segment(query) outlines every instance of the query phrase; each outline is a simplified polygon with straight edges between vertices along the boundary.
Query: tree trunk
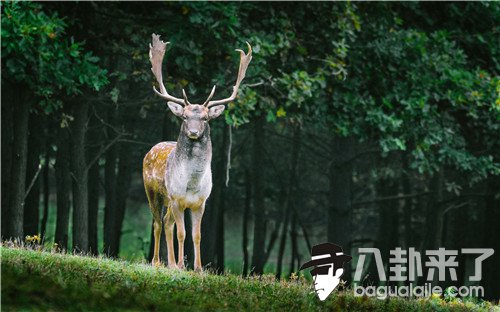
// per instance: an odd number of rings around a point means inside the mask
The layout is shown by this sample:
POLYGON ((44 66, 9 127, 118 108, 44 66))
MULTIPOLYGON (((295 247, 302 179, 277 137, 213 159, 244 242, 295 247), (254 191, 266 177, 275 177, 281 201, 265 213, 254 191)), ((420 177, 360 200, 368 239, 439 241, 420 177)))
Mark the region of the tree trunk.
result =
POLYGON ((281 279, 283 258, 286 244, 286 239, 288 232, 289 217, 294 209, 293 203, 296 199, 294 195, 297 187, 297 170, 300 151, 301 130, 299 126, 295 126, 294 130, 294 134, 291 164, 289 179, 285 196, 284 196, 282 213, 284 216, 284 220, 278 253, 276 276, 278 280, 281 279))
POLYGON ((345 252, 348 249, 352 229, 351 224, 351 213, 352 215, 351 203, 352 165, 348 162, 352 157, 352 146, 353 148, 352 138, 347 138, 335 137, 332 144, 333 150, 332 149, 333 156, 330 175, 330 208, 328 216, 328 241, 339 245, 343 247, 345 252))
POLYGON ((88 185, 89 191, 88 196, 89 214, 88 218, 89 224, 89 246, 90 252, 94 255, 98 255, 98 220, 99 198, 99 165, 97 161, 90 169, 89 172, 88 185))
POLYGON ((225 173, 226 165, 229 159, 227 159, 228 139, 228 125, 224 125, 222 133, 222 140, 220 149, 222 156, 217 166, 217 175, 218 187, 217 202, 218 206, 216 210, 216 216, 217 222, 215 239, 216 243, 216 253, 217 265, 216 267, 218 272, 223 273, 224 271, 224 222, 225 200, 225 173))
POLYGON ((51 149, 50 145, 47 140, 45 150, 45 164, 43 172, 43 216, 41 222, 41 234, 43 241, 45 241, 49 210, 50 183, 49 179, 50 165, 50 149, 51 149))
POLYGON ((85 151, 88 111, 89 105, 85 100, 74 103, 73 112, 74 120, 71 127, 72 138, 71 155, 71 160, 73 184, 73 221, 72 225, 73 241, 73 250, 80 252, 88 252, 89 249, 88 240, 88 174, 85 151))
POLYGON ((70 188, 71 184, 70 169, 70 162, 69 137, 68 129, 64 128, 60 128, 57 132, 57 151, 55 168, 56 184, 57 215, 56 224, 55 243, 57 243, 61 249, 67 249, 68 245, 68 233, 70 209, 70 188))
POLYGON ((264 120, 262 117, 255 120, 253 151, 253 178, 254 192, 253 196, 254 208, 254 233, 252 261, 252 274, 262 274, 264 267, 263 261, 265 254, 266 224, 265 220, 264 187, 264 173, 263 175, 264 165, 263 149, 264 147, 264 120))
MULTIPOLYGON (((403 214, 404 218, 404 238, 406 248, 414 247, 414 241, 412 224, 413 204, 414 198, 410 197, 405 200, 403 208, 404 210, 403 214)), ((403 166, 405 173, 403 173, 402 182, 403 194, 411 194, 412 192, 410 172, 411 170, 408 158, 409 156, 406 152, 402 157, 403 166)))
POLYGON ((242 225, 242 231, 243 229, 242 238, 243 260, 242 276, 245 277, 248 275, 248 262, 249 258, 248 251, 248 226, 250 210, 251 200, 251 184, 250 175, 248 169, 246 169, 245 174, 245 202, 243 218, 242 225))
POLYGON ((295 261, 298 257, 297 235, 297 230, 296 232, 297 224, 297 215, 295 211, 292 211, 291 229, 290 232, 291 253, 290 264, 289 276, 294 272, 295 268, 295 261))
POLYGON ((24 235, 23 230, 23 226, 26 179, 27 155, 27 149, 28 127, 30 100, 25 96, 21 96, 24 91, 20 90, 16 86, 15 90, 19 91, 20 98, 18 103, 15 107, 14 120, 14 136, 12 154, 13 161, 11 175, 11 196, 7 221, 7 233, 6 237, 21 240, 23 240, 24 235))
POLYGON ((38 235, 39 233, 40 188, 41 180, 39 173, 39 168, 41 165, 40 158, 43 135, 43 131, 39 131, 42 127, 41 116, 33 114, 30 119, 28 138, 28 154, 27 159, 26 188, 33 182, 33 184, 30 190, 26 195, 24 214, 24 235, 38 235))
POLYGON ((423 249, 428 250, 432 249, 436 249, 440 245, 441 239, 441 235, 439 232, 443 231, 440 224, 439 224, 442 219, 443 206, 439 203, 443 200, 443 183, 444 181, 443 168, 432 177, 429 189, 430 189, 432 193, 430 196, 426 209, 425 227, 424 244, 423 249))
MULTIPOLYGON (((98 221, 99 199, 99 184, 100 172, 99 159, 89 168, 88 187, 88 203, 89 207, 88 209, 89 213, 88 217, 89 227, 89 249, 92 254, 96 256, 99 252, 98 247, 98 221)), ((90 148, 88 150, 88 159, 93 159, 101 151, 99 146, 101 142, 100 137, 100 133, 96 117, 90 118, 90 129, 88 132, 88 140, 90 148)))
MULTIPOLYGON (((110 147, 106 152, 104 173, 105 191, 105 205, 103 231, 104 253, 108 256, 110 256, 110 250, 112 243, 113 232, 115 220, 116 200, 116 176, 117 154, 117 149, 116 145, 110 147)), ((115 117, 114 107, 110 107, 108 110, 108 123, 113 125, 115 117)), ((108 141, 112 139, 113 134, 109 134, 109 130, 107 137, 108 141)))
POLYGON ((437 214, 437 217, 435 221, 436 227, 433 245, 435 249, 442 246, 443 242, 444 222, 445 222, 444 215, 444 211, 445 207, 442 204, 443 198, 444 176, 444 169, 441 169, 438 174, 437 198, 435 203, 434 208, 437 214))
POLYGON ((498 220, 500 220, 500 200, 496 195, 500 186, 500 179, 497 175, 496 177, 490 177, 487 182, 487 196, 485 202, 485 214, 486 220, 484 221, 485 227, 483 242, 484 248, 493 248, 495 252, 490 258, 486 259, 483 265, 484 269, 483 276, 484 281, 480 283, 484 284, 485 294, 485 298, 489 300, 498 299, 500 296, 500 272, 499 268, 500 258, 500 240, 498 239, 500 236, 500 226, 498 226, 498 220))
MULTIPOLYGON (((333 157, 330 169, 330 207, 328 213, 328 222, 327 235, 328 241, 336 244, 342 246, 345 253, 349 255, 350 245, 350 239, 352 236, 353 228, 351 223, 352 219, 351 193, 352 175, 352 165, 350 161, 353 155, 353 138, 348 138, 336 137, 333 139, 332 150, 333 157)), ((343 279, 350 281, 350 265, 345 265, 344 270, 343 279)))
MULTIPOLYGON (((423 248, 420 250, 435 250, 440 247, 442 227, 443 213, 443 206, 441 203, 443 199, 443 184, 444 182, 443 167, 437 172, 435 173, 431 180, 429 189, 430 189, 432 193, 426 207, 425 218, 424 233, 423 248)), ((427 280, 428 267, 423 267, 423 279, 433 283, 433 284, 437 284, 438 278, 438 274, 435 273, 432 280, 427 280)))
MULTIPOLYGON (((398 206, 398 200, 392 200, 388 201, 380 202, 378 209, 379 213, 379 226, 376 245, 380 250, 382 259, 390 259, 390 250, 394 248, 398 245, 398 240, 399 234, 398 227, 399 223, 398 206)), ((377 197, 383 198, 397 195, 398 191, 394 179, 386 178, 377 182, 377 197)), ((376 273, 376 268, 370 271, 374 273, 372 276, 379 276, 376 273)), ((372 264, 376 264, 373 260, 372 264)))
POLYGON ((14 96, 13 87, 2 79, 1 106, 1 163, 1 201, 2 205, 1 214, 1 232, 2 238, 6 238, 7 222, 9 211, 11 188, 11 173, 13 156, 11 148, 13 145, 13 126, 14 128, 13 120, 14 96))
POLYGON ((109 255, 112 257, 118 257, 120 249, 120 243, 122 228, 126 207, 126 203, 130 186, 132 173, 132 163, 135 159, 135 158, 129 144, 125 143, 120 147, 120 154, 121 156, 119 160, 116 190, 116 210, 115 210, 113 226, 111 236, 111 243, 109 246, 109 255))

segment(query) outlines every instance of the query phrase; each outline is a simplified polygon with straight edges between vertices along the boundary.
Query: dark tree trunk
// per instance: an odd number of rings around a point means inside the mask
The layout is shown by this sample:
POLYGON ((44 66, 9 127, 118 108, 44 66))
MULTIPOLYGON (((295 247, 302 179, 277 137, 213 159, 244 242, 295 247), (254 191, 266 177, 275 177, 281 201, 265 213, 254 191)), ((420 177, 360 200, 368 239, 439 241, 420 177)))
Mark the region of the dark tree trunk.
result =
MULTIPOLYGON (((443 199, 443 184, 444 182, 443 167, 437 172, 435 173, 431 180, 429 189, 432 192, 426 207, 425 216, 424 233, 423 248, 420 250, 435 250, 440 247, 442 229, 443 211, 443 206, 441 203, 443 199)), ((427 280, 428 267, 423 267, 423 277, 427 280)), ((434 278, 427 281, 437 284, 438 274, 434 274, 434 278)))
MULTIPOLYGON (((111 146, 106 152, 104 173, 105 191, 105 203, 104 220, 103 231, 104 253, 108 256, 110 256, 110 250, 112 243, 113 232, 115 220, 116 200, 116 177, 117 155, 117 146, 111 146)), ((110 107, 108 110, 108 123, 112 125, 114 124, 115 114, 114 107, 110 107)), ((113 137, 112 131, 108 131, 107 140, 110 141, 113 137)))
MULTIPOLYGON (((410 197, 406 199, 405 198, 403 210, 404 209, 403 215, 404 217, 404 238, 406 248, 414 247, 414 240, 412 224, 413 205, 414 199, 410 197)), ((408 159, 409 155, 405 153, 402 157, 402 161, 404 170, 407 171, 403 174, 402 181, 403 194, 412 194, 411 180, 411 176, 410 175, 411 169, 409 166, 408 159)))
POLYGON ((2 124, 1 131, 1 199, 2 206, 1 213, 1 232, 2 238, 6 238, 7 222, 9 209, 11 189, 12 152, 11 148, 13 145, 13 121, 14 95, 12 91, 12 86, 2 80, 1 104, 1 120, 2 124))
POLYGON ((432 192, 429 199, 426 209, 424 244, 424 250, 436 249, 440 245, 441 239, 441 234, 442 228, 440 223, 442 219, 443 206, 439 203, 443 200, 443 183, 444 181, 443 168, 432 177, 429 189, 432 192))
MULTIPOLYGON (((452 212, 453 211, 448 212, 447 218, 451 219, 451 225, 449 241, 451 241, 450 244, 445 244, 444 247, 459 250, 464 247, 473 246, 468 238, 470 237, 470 229, 469 225, 470 217, 465 206, 452 212)), ((460 265, 457 269, 457 285, 465 285, 466 265, 466 257, 460 251, 457 257, 457 261, 460 265)), ((491 218, 488 215, 487 218, 491 218)))
MULTIPOLYGON (((398 200, 390 200, 388 201, 384 201, 380 203, 378 208, 379 212, 379 226, 376 245, 380 250, 382 259, 389 259, 390 255, 389 253, 391 249, 395 248, 398 244, 399 231, 398 230, 399 221, 398 208, 398 200)), ((386 178, 377 182, 377 197, 383 198, 397 195, 398 191, 394 179, 386 178)), ((370 271, 373 272, 372 276, 377 276, 376 268, 370 271)), ((375 264, 374 260, 372 263, 375 264)))
POLYGON ((290 211, 289 209, 285 209, 284 214, 284 221, 282 229, 279 248, 278 252, 277 263, 276 275, 277 279, 281 279, 282 270, 283 260, 286 244, 286 239, 288 235, 288 228, 290 211))
MULTIPOLYGON (((99 159, 92 164, 89 170, 88 185, 88 203, 89 207, 88 209, 89 213, 88 217, 89 227, 89 249, 92 254, 96 256, 99 252, 98 247, 98 221, 99 199, 99 182, 100 174, 99 159)), ((88 140, 90 148, 88 150, 88 159, 92 160, 97 156, 100 151, 100 134, 97 121, 95 117, 90 119, 90 127, 88 133, 88 140)))
POLYGON ((46 141, 45 154, 45 164, 43 172, 43 214, 41 222, 41 234, 44 242, 45 241, 47 225, 48 220, 49 208, 50 184, 49 178, 50 166, 50 144, 46 141))
POLYGON ((296 232, 297 224, 297 215, 295 211, 292 211, 292 216, 290 233, 291 253, 290 264, 289 277, 295 270, 295 261, 298 257, 297 235, 297 230, 296 232))
POLYGON ((88 187, 89 189, 88 197, 89 213, 89 248, 91 253, 97 256, 98 252, 98 218, 99 196, 99 166, 97 162, 90 168, 89 173, 88 187))
POLYGON ((436 227, 433 245, 435 249, 443 245, 443 241, 444 226, 445 224, 444 215, 444 211, 445 207, 442 203, 443 199, 444 177, 444 169, 441 169, 438 174, 438 184, 436 189, 437 191, 437 197, 435 203, 435 211, 437 212, 436 227))
POLYGON ((330 175, 330 208, 328 216, 328 241, 339 245, 343 247, 344 251, 348 248, 350 241, 350 234, 352 230, 351 223, 351 213, 352 215, 351 203, 352 166, 349 161, 352 157, 352 138, 347 138, 335 137, 333 141, 332 149, 333 156, 330 175))
POLYGON ((113 226, 111 234, 111 242, 109 250, 109 255, 112 257, 118 257, 120 249, 120 243, 122 228, 126 207, 126 203, 128 196, 128 192, 130 187, 132 171, 132 163, 135 159, 129 144, 125 143, 121 146, 120 153, 121 157, 120 158, 118 168, 119 170, 117 178, 116 193, 116 210, 115 210, 113 226))
POLYGON ((500 199, 496 195, 500 186, 500 178, 498 177, 490 177, 487 183, 487 196, 485 202, 485 214, 486 220, 484 221, 485 227, 484 235, 483 239, 484 243, 484 248, 493 248, 495 253, 489 258, 484 261, 483 268, 483 280, 485 292, 485 298, 489 300, 497 300, 500 296, 500 270, 498 269, 500 266, 500 240, 498 239, 500 236, 500 227, 498 224, 498 220, 500 220, 500 199))
POLYGON ((89 249, 88 240, 88 173, 85 149, 86 139, 87 123, 89 104, 84 100, 73 103, 73 114, 74 120, 71 126, 72 141, 71 148, 71 160, 73 187, 73 221, 72 225, 73 241, 73 250, 81 252, 88 252, 89 249))
POLYGON ((255 121, 253 151, 253 178, 254 192, 253 196, 254 208, 254 233, 252 261, 252 274, 262 274, 264 267, 263 261, 265 254, 266 224, 265 219, 264 188, 264 176, 263 172, 264 168, 264 159, 263 155, 264 141, 264 118, 259 118, 255 121))
POLYGON ((24 214, 24 235, 38 235, 39 233, 40 188, 41 180, 39 173, 41 164, 40 158, 43 136, 43 131, 39 130, 44 128, 42 128, 41 116, 34 114, 30 117, 28 140, 27 170, 26 177, 26 189, 33 182, 31 189, 26 195, 24 214))
POLYGON ((284 197, 283 204, 282 215, 284 215, 284 219, 280 242, 278 253, 276 276, 279 280, 281 278, 283 258, 286 245, 286 240, 288 233, 288 228, 290 215, 293 211, 294 207, 293 203, 296 199, 294 195, 297 188, 297 170, 300 151, 300 147, 301 129, 297 126, 295 126, 294 131, 294 143, 292 151, 291 167, 287 189, 286 193, 284 197))
POLYGON ((248 228, 251 200, 251 178, 248 169, 245 172, 245 202, 242 226, 243 233, 242 234, 243 263, 242 276, 245 277, 248 275, 248 262, 249 258, 248 249, 248 228))
MULTIPOLYGON (((350 247, 350 240, 352 236, 352 211, 351 200, 352 166, 351 161, 353 154, 353 138, 348 138, 336 137, 333 139, 332 150, 333 157, 330 169, 330 207, 328 213, 327 237, 328 241, 334 243, 343 247, 344 252, 349 253, 350 247)), ((343 279, 350 281, 350 265, 345 265, 344 270, 343 279)))
POLYGON ((217 202, 218 206, 216 210, 216 216, 217 222, 215 239, 216 243, 216 253, 217 265, 216 267, 217 271, 223 273, 224 271, 224 222, 225 200, 225 173, 226 165, 229 160, 227 159, 228 139, 228 125, 224 125, 222 133, 222 140, 220 149, 222 156, 217 166, 217 175, 218 187, 217 202))
POLYGON ((263 261, 264 266, 267 262, 273 249, 277 239, 279 235, 278 235, 281 228, 282 219, 280 218, 276 221, 275 219, 275 223, 274 228, 270 235, 263 261))
POLYGON ((207 201, 204 214, 202 219, 201 232, 202 241, 200 246, 202 263, 205 267, 206 266, 216 267, 216 242, 215 238, 216 232, 216 228, 215 226, 217 218, 216 212, 217 204, 214 198, 209 197, 207 201))
POLYGON ((55 168, 56 184, 57 215, 56 224, 55 243, 57 243, 61 249, 67 249, 70 208, 70 189, 71 185, 70 168, 69 132, 67 128, 59 128, 57 132, 57 151, 55 168))
POLYGON ((1 114, 2 121, 1 142, 2 146, 1 150, 2 156, 2 167, 1 171, 2 177, 2 238, 5 238, 6 234, 10 200, 11 186, 10 176, 12 165, 12 151, 10 148, 12 145, 14 122, 13 124, 13 111, 14 105, 13 101, 14 97, 12 93, 12 86, 6 83, 2 79, 2 93, 1 97, 2 103, 2 116, 1 114))
POLYGON ((8 208, 7 222, 7 233, 6 237, 15 239, 22 240, 24 236, 23 229, 24 209, 26 181, 27 151, 28 125, 30 101, 26 96, 22 96, 24 91, 17 86, 13 89, 20 97, 18 102, 15 106, 14 115, 14 136, 12 152, 12 157, 13 161, 11 171, 11 193, 10 204, 8 208))

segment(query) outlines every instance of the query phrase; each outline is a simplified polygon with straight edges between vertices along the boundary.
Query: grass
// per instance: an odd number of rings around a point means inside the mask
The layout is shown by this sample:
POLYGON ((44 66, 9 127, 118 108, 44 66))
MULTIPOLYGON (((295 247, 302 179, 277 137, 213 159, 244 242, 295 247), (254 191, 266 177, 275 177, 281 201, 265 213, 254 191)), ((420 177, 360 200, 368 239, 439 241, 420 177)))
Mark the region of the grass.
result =
POLYGON ((325 311, 468 311, 499 311, 486 301, 479 305, 459 302, 447 303, 441 299, 415 300, 394 299, 384 300, 353 296, 351 290, 336 291, 324 302, 319 301, 311 290, 309 282, 300 278, 290 281, 276 282, 272 276, 244 279, 235 275, 216 275, 208 272, 198 273, 191 271, 172 270, 162 267, 154 268, 147 264, 42 251, 31 250, 1 246, 2 310, 7 311, 193 311, 325 311))

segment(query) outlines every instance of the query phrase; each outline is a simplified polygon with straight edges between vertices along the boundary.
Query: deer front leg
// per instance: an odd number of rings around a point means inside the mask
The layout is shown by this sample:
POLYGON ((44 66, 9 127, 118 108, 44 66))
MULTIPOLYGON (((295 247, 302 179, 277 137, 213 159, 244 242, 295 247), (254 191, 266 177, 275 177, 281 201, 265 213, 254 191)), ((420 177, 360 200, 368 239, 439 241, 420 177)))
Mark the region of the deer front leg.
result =
POLYGON ((175 221, 172 211, 172 209, 168 204, 167 207, 167 212, 164 217, 164 227, 168 253, 168 267, 171 268, 177 268, 174 251, 173 234, 173 232, 175 221))
POLYGON ((175 204, 173 205, 172 206, 172 211, 177 229, 178 249, 178 268, 183 269, 184 269, 184 242, 186 234, 185 231, 184 216, 184 212, 179 205, 175 204))
POLYGON ((201 223, 205 207, 205 203, 199 208, 191 211, 192 221, 192 234, 195 258, 194 263, 194 270, 199 272, 202 271, 201 254, 200 250, 201 240, 201 223))

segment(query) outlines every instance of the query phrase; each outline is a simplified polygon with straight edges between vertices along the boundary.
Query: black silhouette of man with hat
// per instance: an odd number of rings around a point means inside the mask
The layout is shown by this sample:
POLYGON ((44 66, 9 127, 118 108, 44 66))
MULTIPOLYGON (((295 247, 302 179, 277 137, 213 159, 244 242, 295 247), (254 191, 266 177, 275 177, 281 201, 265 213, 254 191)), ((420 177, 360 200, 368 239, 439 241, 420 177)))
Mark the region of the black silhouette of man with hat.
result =
POLYGON ((310 272, 313 277, 315 290, 320 300, 324 301, 337 286, 340 282, 340 278, 344 271, 343 267, 344 263, 349 262, 352 258, 352 257, 343 253, 343 248, 332 243, 323 243, 312 247, 311 253, 312 259, 301 266, 300 270, 315 266, 310 272))

